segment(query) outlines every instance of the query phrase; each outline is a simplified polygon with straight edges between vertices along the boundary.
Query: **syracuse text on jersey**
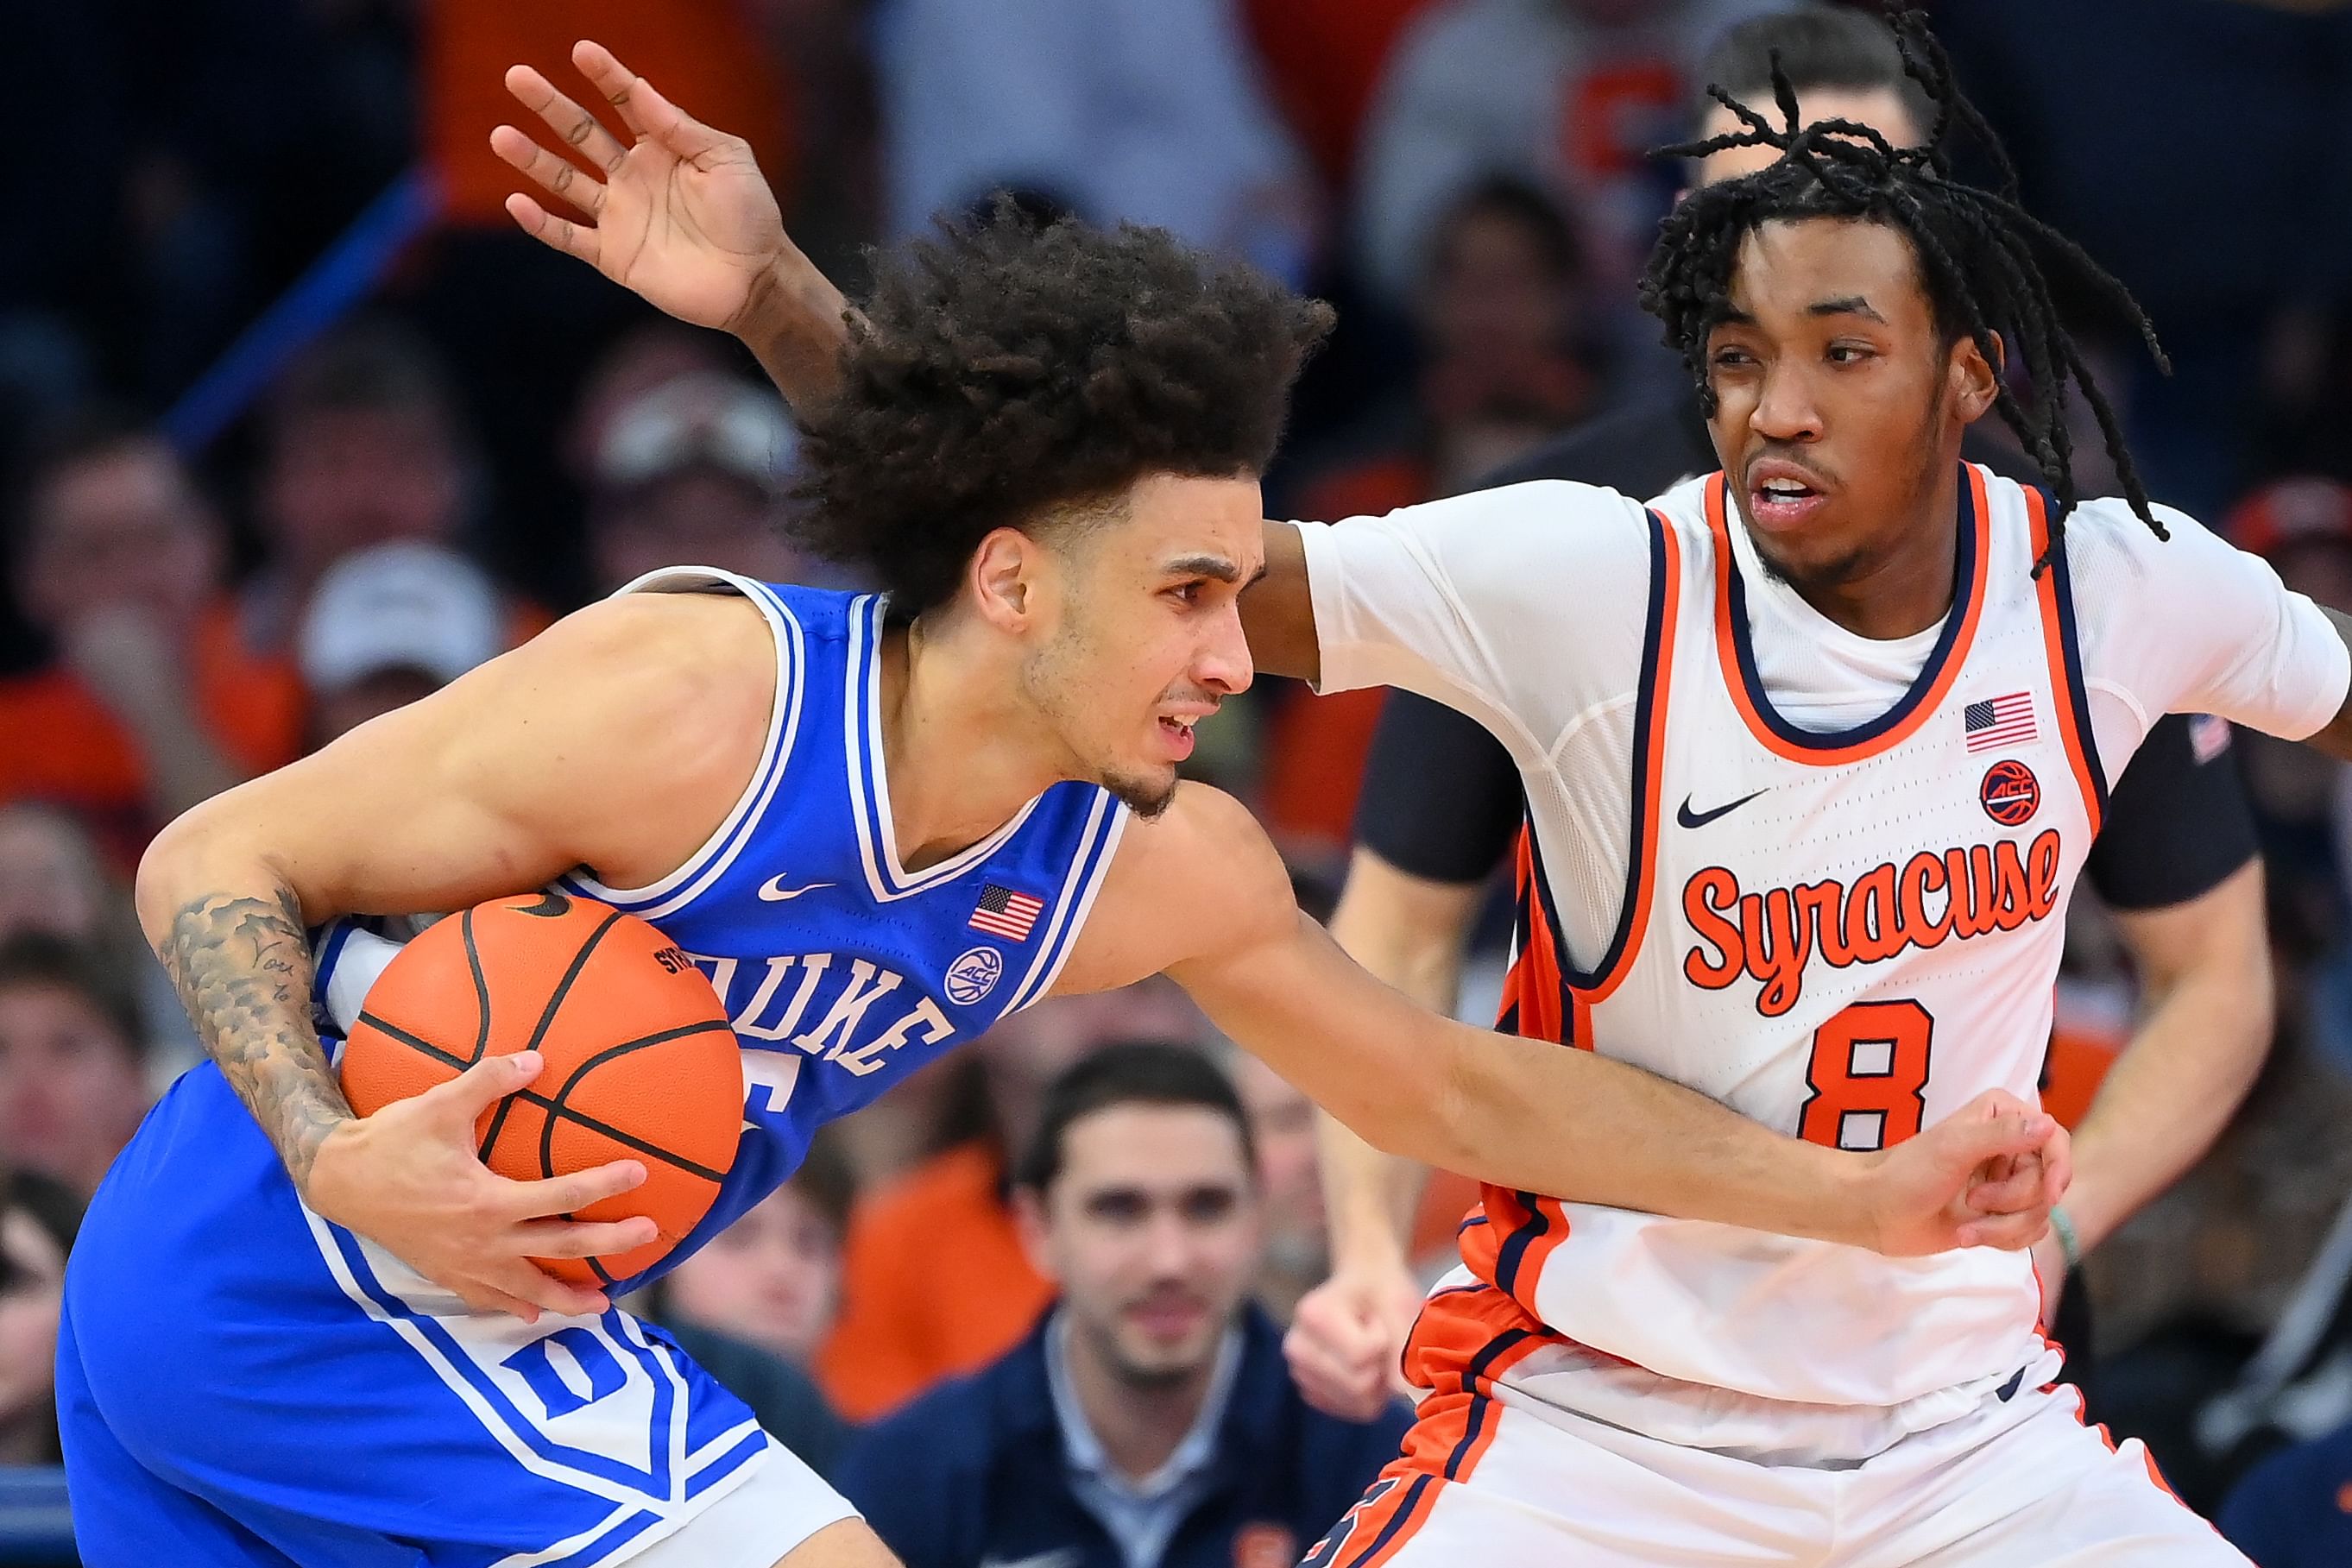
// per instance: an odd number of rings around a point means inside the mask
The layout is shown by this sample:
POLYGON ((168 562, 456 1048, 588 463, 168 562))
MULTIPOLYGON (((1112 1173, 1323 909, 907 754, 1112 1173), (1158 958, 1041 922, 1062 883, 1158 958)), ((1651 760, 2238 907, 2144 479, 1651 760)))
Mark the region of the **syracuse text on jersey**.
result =
POLYGON ((1801 997, 1806 968, 1816 958, 1833 968, 1882 961, 1913 947, 1924 949, 2020 927, 2050 915, 2058 906, 2062 841, 2057 829, 2043 830, 2021 853, 2014 840, 1919 852, 1899 868, 1890 861, 1874 866, 1849 884, 1837 877, 1758 891, 1743 890, 1736 872, 1717 864, 1694 873, 1682 892, 1683 913, 1698 942, 1684 956, 1683 972, 1693 984, 1708 990, 1725 989, 1745 974, 1759 983, 1756 1009, 1766 1018, 1786 1014, 1801 997))

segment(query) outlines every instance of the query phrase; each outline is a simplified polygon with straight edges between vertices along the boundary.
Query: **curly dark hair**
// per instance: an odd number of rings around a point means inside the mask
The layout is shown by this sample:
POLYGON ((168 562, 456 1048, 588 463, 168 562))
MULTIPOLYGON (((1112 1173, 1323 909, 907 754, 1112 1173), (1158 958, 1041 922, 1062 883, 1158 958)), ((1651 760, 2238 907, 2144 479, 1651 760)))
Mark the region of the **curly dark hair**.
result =
POLYGON ((1127 225, 1107 231, 1066 219, 1040 226, 1003 207, 881 257, 864 323, 853 323, 841 390, 806 419, 791 531, 816 554, 862 569, 888 591, 891 618, 907 622, 950 599, 979 540, 999 527, 1033 527, 1053 510, 1110 498, 1150 473, 1215 477, 1261 475, 1278 444, 1292 382, 1331 323, 1329 308, 1298 297, 1251 267, 1192 250, 1162 229, 1127 225))
POLYGON ((2022 209, 2013 170, 1990 127, 1958 90, 1948 57, 1917 12, 1904 11, 1891 20, 1903 67, 1936 110, 1927 144, 1898 150, 1871 128, 1839 119, 1801 125, 1795 92, 1775 50, 1770 69, 1779 124, 1716 86, 1709 93, 1742 122, 1738 131, 1661 151, 1661 155, 1699 158, 1733 147, 1762 145, 1780 152, 1779 161, 1757 173, 1696 190, 1666 219, 1641 281, 1641 302, 1664 324, 1666 343, 1681 353, 1711 416, 1715 407, 1706 361, 1708 337, 1728 308, 1732 275, 1745 236, 1767 222, 1815 217, 1858 219, 1893 225, 1911 240, 1937 325, 1949 341, 1967 335, 1996 368, 2003 364, 1997 331, 2013 340, 2037 399, 2029 406, 2001 382, 1995 405, 2032 455, 2055 497, 2049 549, 2057 550, 2063 520, 2079 501, 2064 408, 2070 380, 2096 418, 2134 512, 2162 538, 2167 531, 2154 517, 2116 416, 2059 314, 2043 267, 2059 270, 2123 312, 2161 366, 2169 369, 2147 317, 2123 285, 2070 240, 2022 209), (1999 174, 1999 190, 1982 190, 1955 178, 1950 159, 1953 132, 1963 127, 1984 144, 1999 174))

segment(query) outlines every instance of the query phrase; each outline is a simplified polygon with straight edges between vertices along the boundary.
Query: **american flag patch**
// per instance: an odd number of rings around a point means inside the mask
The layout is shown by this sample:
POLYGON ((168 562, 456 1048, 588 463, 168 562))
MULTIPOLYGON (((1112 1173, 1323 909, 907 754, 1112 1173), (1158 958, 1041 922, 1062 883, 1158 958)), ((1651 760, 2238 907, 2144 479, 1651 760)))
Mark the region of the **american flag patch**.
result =
POLYGON ((1045 904, 1035 896, 991 883, 986 885, 968 923, 970 926, 1015 941, 1025 941, 1045 904))
POLYGON ((1968 752, 2031 743, 2038 734, 2032 695, 2022 691, 1966 705, 1964 716, 1968 752))

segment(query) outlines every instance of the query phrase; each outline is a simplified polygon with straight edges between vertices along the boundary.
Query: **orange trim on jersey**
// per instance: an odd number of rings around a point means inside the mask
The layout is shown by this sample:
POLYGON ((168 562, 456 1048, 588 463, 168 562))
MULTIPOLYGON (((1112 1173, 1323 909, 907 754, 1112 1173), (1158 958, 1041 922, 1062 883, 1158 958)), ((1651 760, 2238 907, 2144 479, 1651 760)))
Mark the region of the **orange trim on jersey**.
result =
MULTIPOLYGON (((2070 1385, 2066 1390, 2074 1396, 2074 1406, 2072 1414, 2077 1423, 2093 1432, 2111 1454, 2119 1454, 2119 1448, 2105 1423, 2093 1426, 2087 1422, 2085 1400, 2079 1385, 2070 1385)), ((2163 1477, 2152 1455, 2143 1443, 2143 1462, 2151 1482, 2168 1497, 2189 1511, 2219 1534, 2218 1528, 2185 1502, 2163 1477)), ((2042 1392, 2049 1393, 2057 1388, 2057 1385, 2044 1385, 2042 1392)))
MULTIPOLYGON (((2059 599, 2060 568, 2054 565, 2036 579, 2037 598, 2053 702, 2061 738, 2082 796, 2094 838, 2102 827, 2104 792, 2078 717, 2074 684, 2070 676, 2062 607, 2059 599)), ((2033 560, 2039 563, 2049 550, 2049 527, 2044 498, 2039 488, 2025 487, 2033 560)))
POLYGON ((1335 1556, 1324 1560, 1320 1543, 1305 1561, 1311 1568, 1379 1568, 1391 1561, 1430 1517, 1442 1483, 1432 1474, 1407 1469, 1402 1458, 1382 1469, 1365 1497, 1334 1529, 1348 1531, 1335 1556))
POLYGON ((1505 980, 1496 1026, 1526 1038, 1559 1042, 1571 1039, 1566 998, 1570 991, 1559 963, 1559 938, 1552 929, 1539 892, 1530 825, 1521 825, 1514 851, 1514 882, 1518 908, 1518 947, 1505 980))
POLYGON ((1985 603, 1990 541, 1983 473, 1975 464, 1963 464, 1972 503, 1969 526, 1976 529, 1970 583, 1955 587, 1964 604, 1962 622, 1929 686, 1901 722, 1870 738, 1844 747, 1813 747, 1795 746, 1779 736, 1759 714, 1738 665, 1732 613, 1731 583, 1738 568, 1728 531, 1727 478, 1718 471, 1706 486, 1706 511, 1716 556, 1716 642, 1722 678, 1750 734, 1774 754, 1790 761, 1811 766, 1843 766, 1871 758, 1909 739, 1939 708, 1965 664, 1985 603))
POLYGON ((1540 1347, 1567 1342, 1528 1317, 1517 1303, 1489 1284, 1440 1292, 1426 1302, 1409 1340, 1404 1359, 1408 1380, 1433 1391, 1422 1400, 1399 1457, 1383 1469, 1357 1508, 1334 1530, 1347 1532, 1327 1560, 1319 1548, 1307 1561, 1332 1568, 1378 1568, 1392 1560, 1429 1517, 1442 1487, 1468 1480, 1496 1439, 1504 1409, 1492 1395, 1495 1382, 1540 1347))

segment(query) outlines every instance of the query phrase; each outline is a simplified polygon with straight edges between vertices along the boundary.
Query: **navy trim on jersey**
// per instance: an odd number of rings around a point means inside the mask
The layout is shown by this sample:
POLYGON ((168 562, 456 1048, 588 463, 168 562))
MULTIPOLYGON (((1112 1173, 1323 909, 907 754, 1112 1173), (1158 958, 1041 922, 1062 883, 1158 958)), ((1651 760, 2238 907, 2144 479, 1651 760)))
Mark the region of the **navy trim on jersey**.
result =
MULTIPOLYGON (((1800 728, 1780 716, 1769 698, 1755 659, 1743 579, 1736 549, 1727 548, 1717 569, 1724 573, 1728 593, 1731 633, 1738 673, 1754 712, 1779 739, 1805 750, 1827 751, 1869 743, 1904 722, 1937 685, 1937 679, 1968 621, 1976 590, 1977 552, 1989 547, 1984 520, 1974 507, 1975 487, 1964 464, 1959 473, 1954 600, 1936 644, 1903 696, 1889 710, 1865 724, 1840 732, 1819 732, 1800 728)), ((1742 526, 1728 491, 1727 476, 1724 502, 1726 532, 1742 526)))
POLYGON ((995 831, 964 850, 919 873, 908 873, 901 867, 890 831, 891 821, 880 719, 881 642, 884 632, 885 596, 868 593, 854 601, 848 612, 849 648, 845 677, 845 744, 853 819, 869 891, 878 903, 890 903, 949 882, 999 850, 1026 821, 1043 796, 1034 797, 995 831))
POLYGON ((1566 990, 1595 988, 1617 966, 1628 943, 1642 888, 1652 872, 1655 845, 1649 820, 1653 782, 1648 774, 1653 727, 1659 708, 1657 680, 1664 638, 1675 632, 1665 625, 1666 575, 1669 570, 1664 531, 1671 526, 1655 509, 1644 509, 1651 530, 1649 594, 1633 737, 1630 838, 1625 882, 1618 918, 1607 946, 1597 964, 1589 971, 1576 967, 1567 947, 1566 928, 1556 907, 1531 816, 1527 828, 1534 883, 1552 935, 1557 967, 1562 978, 1562 1031, 1574 1044, 1574 1009, 1566 990))
POLYGON ((1360 1553, 1349 1559, 1347 1564, 1335 1564, 1333 1568, 1351 1568, 1373 1561, 1408 1521, 1415 1519, 1424 1492, 1436 1478, 1425 1472, 1417 1476, 1408 1489, 1404 1500, 1378 1533, 1360 1553))
MULTIPOLYGON (((1448 1480, 1460 1480, 1462 1469, 1480 1438, 1494 1404, 1491 1395, 1472 1386, 1472 1401, 1466 1416, 1465 1434, 1449 1455, 1442 1474, 1448 1480)), ((1471 1361, 1463 1377, 1465 1387, 1485 1379, 1495 1359, 1531 1336, 1531 1331, 1515 1327, 1497 1335, 1471 1361)))
MULTIPOLYGON (((763 583, 713 569, 704 569, 762 610, 776 644, 778 667, 776 695, 761 763, 718 831, 679 867, 653 883, 629 890, 607 886, 581 867, 555 880, 562 889, 650 920, 677 912, 718 880, 741 852, 781 781, 797 737, 806 664, 803 629, 788 606, 763 583)), ((640 584, 687 574, 681 570, 648 574, 640 584)), ((619 591, 635 591, 635 583, 619 591)))
POLYGON ((1514 1195, 1528 1212, 1528 1218, 1515 1228, 1501 1245, 1496 1257, 1495 1285, 1507 1295, 1516 1296, 1517 1279, 1527 1248, 1535 1240, 1549 1231, 1550 1220, 1540 1208, 1538 1195, 1521 1190, 1514 1195))
POLYGON ((2090 769, 2095 795, 2095 829, 2105 821, 2111 787, 2095 739, 2082 664, 2068 556, 2058 523, 2058 502, 2047 490, 2038 487, 2049 523, 2049 532, 2057 539, 2059 547, 2050 551, 2050 565, 2067 687, 2065 697, 2072 706, 2075 728, 2090 769))

